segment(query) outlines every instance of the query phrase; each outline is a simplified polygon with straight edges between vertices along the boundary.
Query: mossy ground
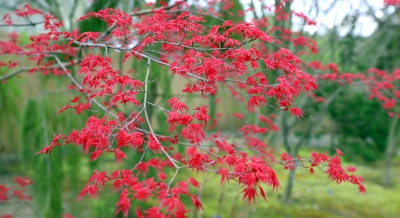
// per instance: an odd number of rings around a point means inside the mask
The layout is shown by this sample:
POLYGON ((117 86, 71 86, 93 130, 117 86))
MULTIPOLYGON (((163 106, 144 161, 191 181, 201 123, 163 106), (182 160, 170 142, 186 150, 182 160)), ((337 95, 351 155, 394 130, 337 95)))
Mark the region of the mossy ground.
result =
MULTIPOLYGON (((339 217, 354 218, 361 217, 365 218, 374 217, 384 218, 399 217, 400 211, 400 168, 400 158, 397 158, 394 164, 393 188, 386 188, 382 186, 383 162, 379 162, 373 165, 364 165, 344 162, 343 166, 357 166, 357 175, 362 175, 367 192, 361 195, 358 191, 358 187, 351 184, 337 184, 327 179, 327 175, 319 170, 315 170, 315 175, 310 176, 308 169, 299 168, 296 172, 296 179, 294 184, 293 199, 292 204, 283 204, 280 199, 284 192, 287 180, 288 171, 283 170, 281 166, 273 166, 281 183, 281 188, 277 191, 273 191, 268 187, 264 187, 267 197, 267 201, 258 196, 256 204, 248 204, 247 200, 242 200, 242 188, 233 181, 220 185, 219 176, 208 173, 198 175, 196 172, 184 171, 177 176, 176 181, 190 177, 196 178, 202 184, 202 191, 193 188, 192 193, 201 195, 204 211, 199 212, 190 207, 189 217, 220 218, 231 218, 286 217, 316 217, 320 218, 329 217, 339 217)), ((73 191, 68 188, 68 179, 65 179, 63 188, 66 213, 73 204, 79 208, 80 214, 72 213, 76 218, 90 216, 96 214, 96 217, 109 217, 115 210, 114 205, 118 197, 118 193, 113 193, 109 190, 100 191, 100 199, 96 200, 86 197, 80 201, 74 202, 79 189, 73 191), (101 208, 105 211, 99 213, 94 211, 101 208), (105 203, 104 199, 108 199, 105 203)), ((12 202, 15 204, 0 205, 0 213, 11 212, 17 207, 19 217, 21 211, 32 211, 31 206, 27 203, 12 202)), ((88 167, 83 167, 79 175, 83 187, 90 173, 88 167)), ((111 171, 117 167, 113 162, 103 165, 102 170, 111 171)), ((1 176, 2 183, 12 184, 12 176, 1 176)), ((305 148, 303 157, 310 153, 305 148)), ((190 200, 186 199, 189 205, 190 200)), ((87 165, 82 162, 82 166, 87 165)))
MULTIPOLYGON (((241 190, 240 186, 232 182, 231 185, 219 186, 220 181, 217 176, 208 177, 202 193, 202 200, 204 208, 204 212, 203 217, 245 217, 249 218, 266 217, 361 217, 399 217, 400 211, 400 169, 400 159, 397 159, 394 165, 393 181, 394 187, 385 189, 382 185, 383 165, 381 162, 368 166, 344 162, 343 165, 347 166, 351 165, 357 167, 357 174, 363 176, 365 186, 368 191, 364 194, 359 194, 357 186, 350 184, 338 184, 327 179, 327 175, 317 169, 314 176, 310 176, 308 169, 299 168, 296 172, 296 179, 294 184, 293 197, 293 203, 284 205, 281 201, 281 196, 284 192, 287 180, 288 171, 283 170, 281 166, 275 166, 276 171, 281 183, 281 188, 277 191, 273 191, 266 187, 267 191, 267 201, 260 197, 257 200, 256 204, 249 205, 247 200, 241 200, 241 194, 237 195, 241 190)), ((199 182, 206 177, 203 176, 197 176, 199 182)))

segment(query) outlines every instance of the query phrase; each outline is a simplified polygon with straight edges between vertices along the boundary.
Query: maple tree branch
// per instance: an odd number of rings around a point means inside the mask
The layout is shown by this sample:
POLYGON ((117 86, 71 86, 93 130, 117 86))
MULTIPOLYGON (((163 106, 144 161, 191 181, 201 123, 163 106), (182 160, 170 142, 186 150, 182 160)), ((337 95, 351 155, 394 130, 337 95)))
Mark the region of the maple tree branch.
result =
POLYGON ((386 88, 381 89, 384 91, 382 92, 384 92, 398 103, 400 103, 400 99, 392 93, 386 88))
POLYGON ((170 188, 170 186, 175 178, 176 178, 177 173, 179 172, 180 168, 177 168, 173 176, 168 184, 168 189, 167 190, 171 189, 170 188))
MULTIPOLYGON (((25 72, 27 72, 32 69, 36 68, 36 70, 40 70, 40 67, 24 67, 19 69, 18 69, 14 71, 11 73, 4 75, 0 77, 0 82, 2 82, 8 80, 13 77, 25 72)), ((54 65, 44 68, 48 70, 57 68, 60 65, 56 64, 58 65, 54 65)), ((68 66, 73 64, 67 63, 65 63, 64 66, 68 66)))
POLYGON ((131 17, 136 16, 144 15, 148 14, 155 13, 160 9, 166 10, 162 13, 168 13, 170 14, 188 12, 197 15, 207 16, 218 20, 223 22, 227 20, 224 19, 205 12, 201 12, 189 9, 184 9, 168 10, 176 6, 180 6, 179 5, 184 2, 179 2, 174 5, 173 5, 166 7, 163 8, 163 7, 155 9, 149 9, 136 12, 129 14, 131 17))
MULTIPOLYGON (((155 13, 160 10, 167 10, 163 13, 168 12, 169 8, 170 9, 177 6, 181 5, 183 2, 184 1, 180 1, 170 6, 164 7, 164 6, 154 9, 148 9, 136 12, 130 14, 128 15, 132 17, 137 16, 144 15, 152 13, 155 13)), ((114 30, 117 26, 117 25, 118 24, 114 23, 104 31, 96 41, 101 42, 99 41, 103 41, 110 32, 114 30)))
POLYGON ((21 27, 34 26, 45 23, 46 22, 42 21, 40 22, 33 22, 21 24, 0 24, 0 27, 21 27))
MULTIPOLYGON (((65 66, 58 57, 54 55, 55 56, 53 56, 59 65, 70 79, 74 85, 75 84, 79 89, 82 89, 83 88, 81 84, 76 80, 66 68, 65 66)), ((96 100, 96 99, 93 98, 89 101, 93 102, 104 111, 108 114, 109 114, 115 118, 119 119, 117 118, 119 117, 115 114, 109 111, 109 109, 108 109, 96 100)), ((86 93, 87 96, 90 96, 88 95, 90 94, 86 93)))
MULTIPOLYGON (((310 158, 304 159, 306 158, 300 158, 302 159, 283 160, 277 161, 267 164, 262 164, 265 166, 284 165, 282 166, 294 166, 292 167, 300 166, 304 168, 310 168, 304 162, 310 163, 311 161, 312 163, 312 159, 310 158)), ((208 164, 207 164, 202 167, 202 168, 207 171, 214 173, 218 173, 219 171, 220 170, 211 169, 204 166, 210 165, 208 164)), ((328 167, 326 163, 321 163, 317 166, 314 166, 320 169, 320 170, 324 172, 326 171, 322 168, 324 167, 328 167)), ((243 175, 249 173, 251 172, 245 172, 239 173, 232 171, 227 172, 232 175, 242 174, 243 175)))
POLYGON ((184 3, 184 1, 179 1, 177 2, 172 5, 164 7, 164 6, 154 9, 147 9, 129 14, 131 16, 136 16, 148 14, 153 13, 155 13, 160 10, 167 10, 165 11, 164 12, 164 13, 168 11, 168 10, 178 6, 184 3))
MULTIPOLYGON (((137 111, 137 109, 142 108, 131 121, 128 122, 130 123, 125 124, 124 128, 127 129, 128 129, 128 126, 132 124, 139 116, 143 111, 144 110, 143 103, 141 106, 131 113, 128 118, 126 118, 124 122, 127 122, 130 117, 137 111)), ((121 125, 123 123, 122 121, 121 125)))
MULTIPOLYGON (((146 109, 145 111, 145 106, 146 104, 144 103, 142 111, 144 110, 145 112, 148 123, 149 124, 150 132, 140 128, 137 128, 138 131, 148 134, 151 134, 156 141, 160 144, 161 148, 164 153, 170 160, 176 168, 180 168, 174 161, 178 162, 176 160, 169 156, 169 154, 163 149, 161 144, 158 140, 156 136, 160 136, 153 132, 151 125, 150 125, 146 109)), ((70 79, 79 89, 83 88, 80 83, 78 83, 76 79, 71 75, 63 64, 57 56, 54 56, 57 62, 66 73, 67 75, 70 79)), ((95 99, 91 99, 91 102, 93 102, 99 107, 115 118, 119 119, 117 115, 111 112, 104 106, 95 99)), ((148 71, 146 75, 145 85, 147 91, 147 83, 148 77, 150 70, 150 64, 149 64, 151 59, 148 59, 148 71)), ((147 98, 145 94, 145 101, 146 103, 147 98)), ((141 159, 142 160, 144 155, 144 153, 141 159)), ((85 95, 89 96, 89 93, 85 95)), ((135 116, 135 118, 133 120, 137 118, 135 116)))
POLYGON ((4 75, 0 77, 0 82, 2 82, 11 78, 18 75, 19 74, 27 71, 30 70, 26 68, 22 68, 20 69, 14 71, 14 72, 4 75))
POLYGON ((161 44, 166 44, 170 45, 177 46, 190 49, 194 49, 194 50, 202 52, 209 51, 214 51, 219 50, 217 51, 226 50, 233 50, 237 49, 246 44, 249 44, 247 43, 243 43, 234 47, 228 47, 214 48, 208 47, 210 48, 202 48, 191 46, 182 45, 181 43, 165 42, 157 42, 161 44))
POLYGON ((80 89, 82 89, 83 88, 80 83, 78 83, 75 79, 69 72, 66 68, 64 64, 61 61, 56 55, 53 55, 53 57, 61 68, 66 72, 66 74, 75 85, 80 89))
MULTIPOLYGON (((149 59, 154 62, 168 67, 171 67, 171 65, 169 64, 154 58, 142 53, 135 51, 134 51, 129 48, 124 48, 108 45, 107 44, 91 43, 88 42, 84 43, 74 40, 74 43, 80 46, 84 47, 88 47, 92 46, 95 47, 99 47, 108 48, 116 50, 130 52, 134 52, 135 54, 147 59, 149 59)), ((189 72, 185 72, 185 74, 189 76, 203 81, 204 82, 208 82, 208 80, 202 77, 196 75, 189 72)))
MULTIPOLYGON (((226 79, 230 77, 229 75, 228 77, 224 79, 225 84, 226 83, 228 82, 243 83, 241 84, 252 85, 246 82, 246 81, 231 79, 226 79)), ((276 84, 271 84, 266 86, 271 87, 277 86, 279 85, 277 82, 276 84)))
POLYGON ((170 110, 164 108, 152 103, 148 102, 145 102, 148 104, 161 110, 166 114, 168 112, 170 112, 170 110))
MULTIPOLYGON (((150 63, 148 61, 148 66, 147 70, 146 77, 144 84, 145 84, 144 97, 144 102, 143 102, 141 111, 136 115, 136 117, 131 120, 126 126, 126 129, 133 121, 144 111, 146 117, 146 121, 148 121, 149 128, 151 128, 150 124, 148 120, 149 120, 147 113, 146 106, 147 102, 147 98, 148 86, 147 86, 150 67, 150 63)), ((136 168, 142 161, 146 153, 148 148, 148 143, 144 149, 143 148, 143 153, 139 161, 131 170, 131 172, 136 169, 136 168)), ((161 147, 161 144, 160 145, 161 147)))
POLYGON ((227 82, 225 82, 228 86, 243 97, 248 98, 249 96, 249 95, 241 93, 241 92, 237 90, 237 89, 227 82))
POLYGON ((156 135, 155 135, 146 109, 148 92, 148 80, 150 72, 150 68, 151 60, 152 59, 148 58, 147 66, 147 70, 145 80, 145 90, 146 90, 144 98, 143 106, 146 120, 151 134, 154 139, 159 145, 161 149, 163 152, 175 167, 178 170, 180 168, 176 163, 177 161, 170 156, 165 150, 162 146, 162 145, 159 141, 156 135))

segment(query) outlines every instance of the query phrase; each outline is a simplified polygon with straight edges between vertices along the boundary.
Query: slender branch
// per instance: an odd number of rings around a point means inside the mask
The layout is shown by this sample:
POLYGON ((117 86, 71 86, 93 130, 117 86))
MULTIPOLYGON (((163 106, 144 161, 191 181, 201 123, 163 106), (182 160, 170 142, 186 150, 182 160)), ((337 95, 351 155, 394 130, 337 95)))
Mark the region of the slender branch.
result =
POLYGON ((11 78, 18 75, 19 74, 27 71, 30 70, 26 68, 23 68, 16 70, 13 72, 0 77, 0 82, 2 82, 11 78))
POLYGON ((161 149, 163 152, 175 167, 175 168, 179 169, 180 167, 174 162, 178 162, 170 156, 165 150, 162 146, 157 137, 154 133, 152 126, 149 119, 148 114, 146 109, 148 92, 148 79, 150 72, 150 70, 151 58, 148 58, 147 67, 147 69, 145 81, 145 90, 146 90, 144 98, 143 106, 146 119, 151 134, 156 142, 160 145, 161 149))
MULTIPOLYGON (((41 68, 39 67, 24 67, 19 69, 18 69, 14 71, 11 73, 4 75, 0 77, 0 82, 6 81, 7 80, 22 73, 26 72, 34 68, 39 69, 41 68)), ((59 65, 58 63, 57 65, 53 65, 45 68, 46 69, 54 69, 60 66, 59 65)), ((64 66, 69 66, 73 64, 67 63, 69 64, 65 63, 64 66)))
POLYGON ((45 23, 42 21, 40 22, 33 22, 21 24, 0 24, 0 27, 21 27, 34 26, 45 23))

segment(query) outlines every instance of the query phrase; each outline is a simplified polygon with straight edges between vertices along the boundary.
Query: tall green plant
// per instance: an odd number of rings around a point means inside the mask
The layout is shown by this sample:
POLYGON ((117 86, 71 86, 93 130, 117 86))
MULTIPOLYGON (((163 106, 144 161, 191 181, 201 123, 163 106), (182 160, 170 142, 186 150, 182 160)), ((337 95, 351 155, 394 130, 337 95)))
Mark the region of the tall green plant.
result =
MULTIPOLYGON (((20 121, 19 112, 19 106, 16 99, 21 99, 22 95, 21 90, 16 81, 8 81, 7 86, 0 84, 0 124, 2 127, 0 133, 0 138, 3 140, 0 140, 0 153, 5 154, 15 153, 17 150, 17 146, 20 138, 15 128, 20 121)), ((0 69, 0 75, 2 75, 2 72, 6 72, 9 70, 0 69)))
POLYGON ((21 128, 22 143, 21 150, 22 162, 35 182, 33 186, 34 197, 34 209, 36 217, 61 217, 63 211, 62 206, 62 200, 61 198, 63 175, 62 169, 63 165, 59 162, 62 158, 60 150, 52 154, 52 156, 42 156, 34 155, 33 150, 37 151, 41 148, 50 144, 49 131, 45 115, 45 110, 49 108, 47 107, 36 100, 29 100, 24 110, 21 128))

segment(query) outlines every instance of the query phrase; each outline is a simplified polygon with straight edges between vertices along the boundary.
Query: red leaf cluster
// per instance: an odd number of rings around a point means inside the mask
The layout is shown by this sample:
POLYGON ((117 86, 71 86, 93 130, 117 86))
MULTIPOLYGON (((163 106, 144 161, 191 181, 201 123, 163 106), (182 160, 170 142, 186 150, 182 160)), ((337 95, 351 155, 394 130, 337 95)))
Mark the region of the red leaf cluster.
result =
MULTIPOLYGON (((363 74, 340 73, 336 64, 323 65, 319 62, 303 63, 298 55, 319 52, 314 40, 288 29, 272 26, 267 18, 246 22, 222 21, 212 26, 208 26, 204 15, 221 16, 210 7, 209 11, 191 9, 191 5, 179 1, 171 6, 133 12, 129 14, 117 9, 109 8, 87 13, 77 20, 99 19, 107 23, 107 30, 102 32, 61 31, 61 21, 50 14, 44 13, 27 5, 5 16, 2 21, 13 26, 12 15, 27 18, 33 15, 42 16, 45 32, 31 37, 28 45, 21 46, 13 33, 10 41, 0 41, 0 55, 14 55, 27 58, 32 65, 29 71, 68 77, 72 83, 65 86, 80 92, 77 96, 67 101, 58 113, 72 109, 78 114, 88 111, 100 114, 88 118, 84 127, 66 134, 55 134, 51 143, 37 154, 50 154, 56 147, 73 144, 81 148, 84 154, 89 154, 91 162, 97 160, 105 153, 113 153, 117 164, 134 155, 141 157, 131 169, 120 169, 110 172, 96 170, 78 196, 77 201, 85 196, 97 197, 107 183, 111 183, 115 191, 120 191, 120 198, 116 204, 117 210, 127 216, 132 201, 148 201, 155 202, 154 206, 146 210, 136 208, 136 217, 184 217, 189 211, 184 199, 190 199, 196 209, 203 209, 200 199, 192 193, 194 188, 201 188, 201 184, 194 178, 178 181, 177 173, 185 169, 218 174, 222 182, 237 182, 242 185, 243 198, 252 203, 260 195, 266 200, 265 186, 274 190, 280 188, 280 183, 272 166, 279 164, 289 170, 299 167, 309 168, 312 175, 315 167, 325 169, 329 179, 339 183, 348 182, 358 186, 360 192, 365 192, 361 177, 354 175, 356 167, 342 167, 340 157, 343 153, 338 150, 336 156, 330 158, 327 154, 312 153, 310 158, 304 159, 283 153, 278 160, 263 137, 266 133, 279 130, 273 114, 261 114, 266 106, 301 119, 306 113, 296 105, 297 97, 303 93, 308 94, 318 102, 326 102, 323 98, 314 96, 312 92, 318 88, 317 80, 330 80, 344 84, 360 80, 370 88, 371 98, 377 98, 389 112, 395 113, 396 99, 400 97, 400 93, 394 82, 400 79, 400 70, 390 73, 371 68, 367 77, 363 74), (181 95, 196 95, 209 100, 209 105, 196 105, 174 94, 167 100, 156 98, 164 92, 152 84, 159 82, 154 73, 167 77, 177 76, 185 81, 181 95), (210 104, 220 104, 226 100, 216 95, 226 94, 237 103, 232 114, 241 125, 237 130, 238 137, 231 137, 217 129, 222 114, 214 112, 210 104), (123 52, 123 62, 131 58, 146 68, 120 72, 114 69, 115 65, 111 52, 123 52), (281 46, 283 42, 295 46, 297 53, 281 46), (310 68, 324 71, 319 76, 307 72, 310 68), (166 66, 169 71, 159 73, 155 65, 166 66), (161 116, 150 117, 150 108, 160 112, 161 116), (168 132, 163 132, 155 126, 167 125, 168 132), (69 67, 78 67, 78 74, 72 74, 69 67), (105 50, 104 55, 97 52, 99 48, 105 50), (166 169, 172 169, 174 174, 168 174, 166 169), (152 171, 157 173, 149 177, 152 171)), ((302 19, 309 25, 315 25, 315 22, 302 13, 288 12, 285 8, 288 1, 284 0, 274 6, 266 8, 275 14, 277 21, 286 20, 293 15, 302 19)), ((0 66, 17 67, 21 63, 0 61, 0 66)), ((31 184, 30 180, 20 178, 17 182, 22 186, 31 184)), ((233 1, 226 1, 225 9, 234 8, 233 1)), ((13 193, 17 196, 24 196, 18 190, 13 193)), ((9 196, 0 194, 0 201, 9 196)), ((0 186, 5 193, 9 190, 5 187, 0 186)), ((395 4, 388 0, 385 4, 395 4)))

